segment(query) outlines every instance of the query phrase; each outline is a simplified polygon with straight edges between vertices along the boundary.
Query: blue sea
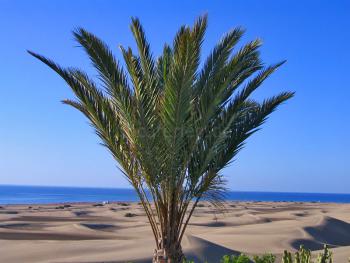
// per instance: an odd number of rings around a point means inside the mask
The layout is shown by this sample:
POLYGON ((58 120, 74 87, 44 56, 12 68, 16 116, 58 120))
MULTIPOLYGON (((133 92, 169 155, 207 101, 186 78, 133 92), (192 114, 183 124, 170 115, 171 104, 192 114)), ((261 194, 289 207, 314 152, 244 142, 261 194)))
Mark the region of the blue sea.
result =
MULTIPOLYGON (((60 203, 83 202, 123 201, 139 201, 133 189, 91 188, 69 187, 55 187, 33 186, 18 186, 0 185, 0 204, 37 204, 60 203)), ((264 192, 228 192, 226 196, 226 200, 235 201, 267 201, 300 202, 321 202, 344 203, 350 203, 350 194, 308 193, 264 192)))

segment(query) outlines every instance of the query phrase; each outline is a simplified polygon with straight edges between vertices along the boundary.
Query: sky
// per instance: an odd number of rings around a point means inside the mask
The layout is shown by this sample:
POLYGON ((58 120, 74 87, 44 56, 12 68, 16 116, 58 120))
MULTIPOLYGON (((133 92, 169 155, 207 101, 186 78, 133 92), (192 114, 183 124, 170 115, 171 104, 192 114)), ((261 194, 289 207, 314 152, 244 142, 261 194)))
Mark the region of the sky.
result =
POLYGON ((155 56, 159 55, 165 42, 171 42, 179 26, 186 24, 191 25, 197 16, 205 13, 209 14, 209 25, 202 53, 204 58, 225 32, 237 26, 245 27, 247 31, 240 45, 257 37, 263 39, 262 57, 267 65, 286 59, 288 62, 264 83, 254 96, 261 99, 285 90, 296 91, 295 97, 279 108, 269 119, 261 131, 252 136, 231 165, 221 172, 227 178, 229 189, 247 191, 308 192, 350 193, 350 88, 349 83, 350 1, 277 1, 261 0, 243 1, 104 1, 100 0, 80 1, 26 1, 0 0, 0 184, 109 187, 130 187, 117 169, 117 165, 107 151, 99 145, 100 141, 82 115, 72 108, 61 104, 61 99, 74 98, 69 88, 57 74, 25 52, 29 49, 49 57, 63 66, 79 67, 96 76, 86 56, 74 41, 71 32, 78 27, 83 27, 103 39, 114 51, 117 58, 122 58, 117 45, 135 46, 129 27, 131 16, 139 17, 143 24, 155 56))

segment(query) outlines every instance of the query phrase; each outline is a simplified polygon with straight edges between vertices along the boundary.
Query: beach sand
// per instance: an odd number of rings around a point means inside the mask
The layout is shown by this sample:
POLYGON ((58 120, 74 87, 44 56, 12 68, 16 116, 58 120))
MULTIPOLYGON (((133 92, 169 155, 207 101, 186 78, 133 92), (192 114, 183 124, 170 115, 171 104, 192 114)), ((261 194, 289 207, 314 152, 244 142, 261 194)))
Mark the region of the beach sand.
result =
MULTIPOLYGON (((145 215, 140 205, 136 203, 112 203, 106 205, 86 204, 50 205, 13 205, 0 207, 0 262, 12 263, 71 262, 125 262, 129 261, 138 262, 150 262, 155 246, 155 242, 145 215), (126 213, 131 213, 133 217, 126 217, 126 213)), ((283 202, 227 202, 225 213, 218 213, 210 204, 203 202, 193 216, 183 241, 183 247, 185 254, 199 262, 218 262, 218 258, 225 254, 235 254, 239 253, 254 254, 261 254, 267 251, 281 255, 284 249, 295 250, 301 243, 313 250, 320 250, 325 242, 330 244, 334 253, 335 263, 345 263, 350 256, 350 204, 293 203, 283 202)))

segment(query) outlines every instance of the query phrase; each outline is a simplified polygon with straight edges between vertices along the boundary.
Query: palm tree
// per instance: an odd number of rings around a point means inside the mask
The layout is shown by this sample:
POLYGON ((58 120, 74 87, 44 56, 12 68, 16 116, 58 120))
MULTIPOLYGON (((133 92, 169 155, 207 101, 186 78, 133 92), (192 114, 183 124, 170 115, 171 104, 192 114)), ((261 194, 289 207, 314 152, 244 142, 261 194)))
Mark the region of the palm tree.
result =
POLYGON ((165 44, 162 54, 156 60, 152 54, 143 29, 138 19, 132 18, 131 30, 136 41, 138 54, 134 53, 131 48, 120 47, 125 62, 126 72, 121 66, 105 43, 81 27, 73 32, 74 37, 87 53, 98 73, 99 80, 98 84, 81 70, 73 68, 63 68, 47 58, 29 51, 29 53, 46 64, 60 75, 72 89, 78 100, 66 100, 62 102, 79 110, 89 119, 97 134, 119 165, 121 171, 136 191, 147 216, 155 238, 156 248, 154 262, 181 262, 184 257, 181 247, 181 242, 190 219, 200 199, 204 199, 221 206, 225 189, 225 181, 220 171, 229 164, 243 146, 246 139, 258 130, 268 117, 280 104, 293 96, 292 92, 283 92, 260 103, 249 97, 283 62, 264 67, 259 55, 260 39, 253 40, 234 52, 234 48, 245 31, 240 28, 236 28, 226 34, 214 48, 201 67, 200 52, 207 25, 207 15, 197 19, 193 27, 182 26, 177 33, 172 45, 165 44))

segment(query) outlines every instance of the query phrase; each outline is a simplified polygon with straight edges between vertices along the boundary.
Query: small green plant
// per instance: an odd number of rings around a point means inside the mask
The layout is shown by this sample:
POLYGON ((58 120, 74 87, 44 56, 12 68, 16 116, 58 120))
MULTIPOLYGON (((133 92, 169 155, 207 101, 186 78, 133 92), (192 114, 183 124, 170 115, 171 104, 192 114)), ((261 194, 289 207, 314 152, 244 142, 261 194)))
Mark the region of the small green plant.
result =
POLYGON ((282 263, 292 263, 292 254, 289 252, 285 250, 282 258, 282 263))
MULTIPOLYGON (((282 263, 313 263, 316 261, 312 261, 312 255, 310 250, 301 245, 299 250, 294 254, 294 261, 291 253, 285 250, 282 259, 282 263)), ((316 263, 333 263, 332 257, 332 253, 327 246, 328 245, 324 245, 324 249, 322 253, 321 253, 317 256, 316 263)))
POLYGON ((307 249, 303 248, 305 247, 301 245, 299 249, 294 255, 294 261, 291 253, 285 250, 282 259, 282 263, 312 263, 311 258, 311 251, 307 249))
POLYGON ((261 256, 254 256, 253 259, 254 263, 274 263, 276 259, 276 256, 270 253, 267 253, 261 256))
POLYGON ((301 245, 299 251, 298 250, 295 254, 295 263, 312 263, 311 260, 311 252, 308 248, 307 250, 303 245, 301 245))
POLYGON ((324 245, 324 249, 322 253, 318 255, 317 259, 317 263, 331 263, 333 262, 332 257, 332 253, 329 249, 327 245, 324 245))
POLYGON ((220 262, 223 263, 249 263, 251 262, 249 257, 247 255, 243 254, 242 254, 238 256, 234 255, 230 255, 232 256, 227 255, 223 256, 220 262))
POLYGON ((223 263, 230 263, 231 261, 231 256, 227 255, 224 255, 221 260, 220 262, 223 263))

